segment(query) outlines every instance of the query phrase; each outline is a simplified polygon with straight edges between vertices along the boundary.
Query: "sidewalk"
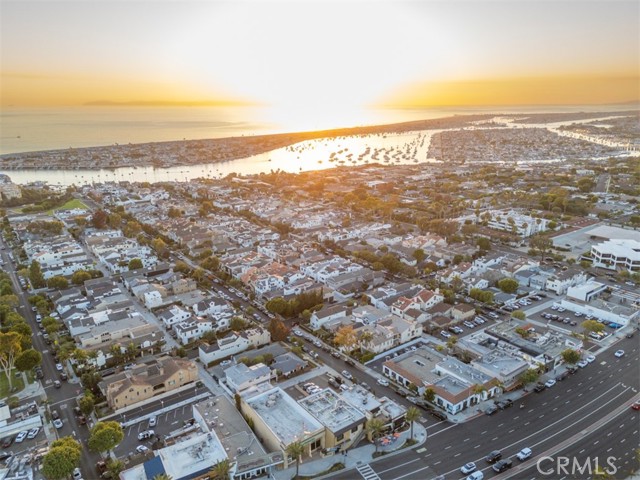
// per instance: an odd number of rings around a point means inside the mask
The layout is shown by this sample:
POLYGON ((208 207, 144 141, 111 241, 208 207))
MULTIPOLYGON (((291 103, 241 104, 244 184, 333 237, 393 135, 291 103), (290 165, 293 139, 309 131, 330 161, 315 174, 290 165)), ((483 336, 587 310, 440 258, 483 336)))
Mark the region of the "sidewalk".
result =
MULTIPOLYGON (((392 445, 382 446, 378 446, 378 452, 385 452, 387 454, 374 458, 375 446, 369 443, 360 447, 348 450, 345 455, 339 454, 328 456, 315 460, 306 460, 302 458, 299 468, 299 476, 318 476, 318 478, 322 478, 328 475, 319 475, 327 471, 335 464, 340 463, 346 465, 344 469, 331 473, 337 473, 346 471, 366 464, 373 463, 380 459, 386 459, 405 450, 402 447, 409 438, 411 429, 410 428, 400 434, 399 438, 392 445)), ((425 443, 427 438, 427 431, 419 422, 415 422, 413 432, 416 443, 409 448, 415 448, 425 443)), ((278 480, 291 480, 295 475, 296 469, 295 462, 288 469, 272 471, 272 477, 278 480)), ((353 476, 358 476, 356 472, 353 476)))

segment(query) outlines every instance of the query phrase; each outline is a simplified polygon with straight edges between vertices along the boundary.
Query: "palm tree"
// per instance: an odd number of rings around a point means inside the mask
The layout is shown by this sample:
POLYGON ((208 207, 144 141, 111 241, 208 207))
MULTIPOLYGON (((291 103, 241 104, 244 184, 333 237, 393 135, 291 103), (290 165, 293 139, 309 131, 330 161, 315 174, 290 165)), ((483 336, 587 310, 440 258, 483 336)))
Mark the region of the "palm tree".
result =
POLYGON ((156 475, 155 475, 152 480, 172 480, 172 477, 169 475, 165 473, 161 473, 156 475))
POLYGON ((225 479, 225 480, 229 478, 230 467, 231 467, 228 459, 219 462, 214 465, 209 473, 210 479, 221 479, 219 480, 225 479))
POLYGON ((364 331, 360 336, 360 344, 361 352, 363 347, 367 346, 374 336, 372 332, 370 331, 364 331))
POLYGON ((377 440, 384 429, 384 424, 382 420, 374 418, 367 422, 366 429, 367 433, 370 435, 375 447, 376 454, 378 450, 378 444, 377 440))
POLYGON ((420 418, 421 414, 417 407, 409 407, 407 410, 405 417, 406 421, 410 422, 411 426, 411 434, 410 438, 413 439, 413 434, 414 422, 420 418))
POLYGON ((296 463, 296 474, 294 478, 297 478, 299 473, 299 465, 301 457, 304 452, 304 446, 300 442, 296 441, 288 445, 286 449, 286 453, 290 456, 295 459, 296 463))

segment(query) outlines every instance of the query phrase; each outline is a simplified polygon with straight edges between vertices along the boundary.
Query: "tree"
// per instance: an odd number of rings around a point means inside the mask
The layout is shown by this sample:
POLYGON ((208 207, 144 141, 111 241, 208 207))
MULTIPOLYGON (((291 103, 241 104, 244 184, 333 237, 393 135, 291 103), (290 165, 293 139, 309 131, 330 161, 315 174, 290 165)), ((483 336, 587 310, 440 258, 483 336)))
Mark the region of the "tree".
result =
POLYGON ((79 464, 81 456, 81 449, 65 443, 61 445, 53 446, 61 440, 54 442, 48 452, 44 457, 42 465, 42 474, 49 480, 60 480, 68 477, 72 474, 74 470, 79 464))
POLYGON ((526 386, 527 385, 536 382, 538 379, 540 374, 539 373, 536 369, 528 369, 519 376, 519 380, 522 384, 526 386))
POLYGON ((157 237, 152 240, 151 245, 151 246, 157 254, 162 255, 167 249, 167 245, 162 238, 157 237))
POLYGON ((334 337, 334 343, 340 347, 347 351, 351 351, 355 346, 358 342, 358 337, 352 325, 346 325, 339 328, 336 333, 334 337))
POLYGON ((417 248, 413 253, 413 258, 415 258, 418 263, 421 263, 426 257, 426 255, 423 249, 417 248))
POLYGON ((378 439, 382 433, 384 429, 384 423, 381 419, 373 418, 367 422, 366 426, 366 430, 371 439, 374 444, 375 448, 376 454, 378 450, 378 439))
POLYGON ((85 395, 78 400, 78 405, 80 409, 84 415, 89 415, 93 412, 95 405, 95 400, 92 393, 85 393, 85 395))
POLYGON ((230 322, 230 329, 235 331, 239 331, 244 329, 245 327, 245 322, 243 318, 237 316, 233 316, 230 322))
POLYGON ((524 320, 526 319, 526 314, 524 311, 520 310, 516 310, 511 313, 511 317, 514 318, 525 321, 524 320))
POLYGON ((8 380, 10 391, 12 388, 12 383, 13 377, 12 372, 17 358, 22 351, 21 339, 21 335, 16 332, 10 332, 4 333, 0 332, 0 368, 2 368, 8 380))
POLYGON ((423 398, 428 402, 432 404, 435 399, 435 389, 434 391, 431 387, 427 388, 423 394, 423 398))
POLYGON ((215 480, 227 480, 229 477, 230 469, 231 467, 228 459, 218 462, 214 465, 209 473, 210 477, 215 480))
POLYGON ((598 333, 602 332, 604 329, 604 325, 594 320, 587 320, 583 322, 582 321, 581 326, 586 334, 593 332, 598 333))
POLYGON ((103 452, 110 451, 122 441, 124 437, 123 429, 119 423, 115 421, 105 421, 96 423, 92 429, 88 441, 88 446, 91 451, 98 452, 103 452))
POLYGON ((220 261, 217 257, 212 255, 207 258, 200 263, 201 267, 207 270, 212 271, 218 271, 220 266, 220 261))
POLYGON ((413 439, 413 434, 414 422, 420 418, 421 414, 418 408, 412 406, 407 409, 405 416, 406 421, 410 422, 411 426, 411 429, 410 438, 413 439))
POLYGON ((129 261, 128 268, 130 271, 133 270, 137 270, 143 268, 143 264, 141 259, 139 258, 134 258, 129 261))
POLYGON ((53 276, 55 277, 51 277, 47 282, 47 286, 51 289, 54 289, 63 290, 68 288, 68 281, 65 277, 61 276, 53 276))
POLYGON ((509 278, 503 278, 497 282, 497 286, 505 293, 514 293, 517 291, 519 284, 515 279, 509 278))
POLYGON ((178 260, 175 264, 173 269, 175 273, 176 272, 180 273, 187 274, 190 272, 191 268, 184 261, 178 260))
POLYGON ((296 473, 294 478, 297 478, 299 474, 299 465, 301 457, 304 452, 304 446, 300 442, 296 441, 297 442, 293 442, 286 447, 286 451, 287 455, 292 457, 292 458, 296 463, 296 473))
POLYGON ((33 260, 30 265, 29 270, 29 278, 32 285, 34 289, 38 289, 43 288, 46 284, 41 268, 40 264, 35 260, 33 260))
POLYGON ((367 330, 367 331, 362 332, 359 336, 359 341, 361 352, 364 347, 365 349, 371 340, 373 340, 374 336, 372 332, 367 330))
POLYGON ((71 278, 72 283, 75 285, 83 285, 85 281, 89 280, 92 278, 91 274, 87 271, 83 270, 79 270, 75 272, 74 272, 71 278))
POLYGON ((476 243, 480 250, 485 252, 491 250, 491 242, 488 238, 484 237, 481 237, 477 239, 476 243))
POLYGON ((565 363, 570 364, 575 364, 579 361, 580 361, 581 356, 579 352, 575 350, 571 349, 566 349, 560 353, 565 363))
POLYGON ((289 329, 280 319, 274 318, 269 321, 268 330, 271 335, 271 341, 276 342, 285 340, 289 334, 289 329))
POLYGON ((546 253, 550 251, 553 245, 552 239, 541 235, 536 235, 531 237, 529 241, 529 245, 533 250, 541 255, 541 260, 544 261, 546 253))
POLYGON ((28 371, 32 369, 36 366, 41 364, 42 360, 42 356, 40 352, 32 348, 25 350, 16 358, 15 363, 15 367, 19 370, 23 372, 28 371))
POLYGON ((102 229, 106 228, 107 223, 108 219, 108 216, 104 210, 100 209, 93 214, 91 218, 91 224, 94 228, 98 229, 102 229))

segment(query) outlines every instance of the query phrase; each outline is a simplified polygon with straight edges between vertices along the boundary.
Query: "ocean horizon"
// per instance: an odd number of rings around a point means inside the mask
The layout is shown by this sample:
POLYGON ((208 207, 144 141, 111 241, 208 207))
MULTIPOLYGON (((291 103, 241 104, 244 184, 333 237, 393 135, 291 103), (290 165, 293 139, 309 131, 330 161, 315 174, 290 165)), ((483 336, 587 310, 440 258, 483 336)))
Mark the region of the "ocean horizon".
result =
POLYGON ((189 106, 166 107, 140 106, 88 106, 45 108, 5 107, 0 113, 0 155, 17 153, 113 145, 219 138, 248 135, 258 135, 388 124, 445 117, 455 115, 486 113, 529 113, 624 110, 638 108, 627 105, 582 105, 578 106, 506 106, 415 108, 409 109, 387 108, 365 109, 344 125, 322 121, 302 129, 292 128, 274 119, 267 108, 239 106, 235 107, 189 106))

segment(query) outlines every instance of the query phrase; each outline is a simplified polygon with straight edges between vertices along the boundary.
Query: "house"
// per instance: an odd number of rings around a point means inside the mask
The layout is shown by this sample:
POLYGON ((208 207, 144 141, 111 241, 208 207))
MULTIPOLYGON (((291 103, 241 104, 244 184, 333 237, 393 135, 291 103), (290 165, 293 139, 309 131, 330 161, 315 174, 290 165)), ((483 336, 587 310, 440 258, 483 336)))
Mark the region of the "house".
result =
POLYGON ((561 295, 567 292, 568 288, 574 286, 582 284, 586 282, 588 278, 586 272, 576 267, 571 267, 566 270, 558 273, 548 278, 545 287, 548 290, 552 291, 558 295, 561 295))
POLYGON ((256 348, 263 345, 269 344, 271 340, 269 331, 258 326, 257 328, 249 329, 239 332, 231 332, 224 337, 219 339, 212 345, 205 343, 199 346, 199 356, 200 360, 204 365, 208 365, 212 363, 242 352, 251 348, 256 348))
POLYGON ((313 312, 310 318, 310 324, 313 330, 317 330, 330 321, 345 317, 350 310, 346 305, 336 305, 323 308, 320 310, 313 312))
POLYGON ((300 358, 296 355, 290 352, 285 353, 275 357, 270 367, 277 376, 281 375, 285 377, 289 377, 293 374, 303 370, 307 367, 308 363, 300 358))
POLYGON ((174 305, 162 311, 156 312, 156 317, 164 324, 167 329, 171 329, 173 325, 186 321, 192 318, 192 313, 177 305, 174 305))
POLYGON ((241 393, 245 390, 264 384, 269 384, 273 374, 270 368, 262 363, 255 364, 249 367, 242 362, 225 369, 225 375, 226 383, 233 392, 241 393))
POLYGON ((99 383, 99 388, 105 397, 109 407, 116 411, 150 399, 157 395, 175 390, 198 380, 198 370, 196 364, 189 360, 163 356, 145 363, 137 365, 131 369, 105 379, 99 383))
POLYGON ((201 316, 208 315, 212 315, 216 313, 221 313, 230 310, 230 307, 226 301, 220 297, 216 296, 211 296, 193 305, 192 309, 196 315, 201 316))
POLYGON ((454 320, 459 321, 467 320, 475 316, 475 308, 471 305, 463 303, 454 306, 452 310, 451 309, 451 314, 454 320))

